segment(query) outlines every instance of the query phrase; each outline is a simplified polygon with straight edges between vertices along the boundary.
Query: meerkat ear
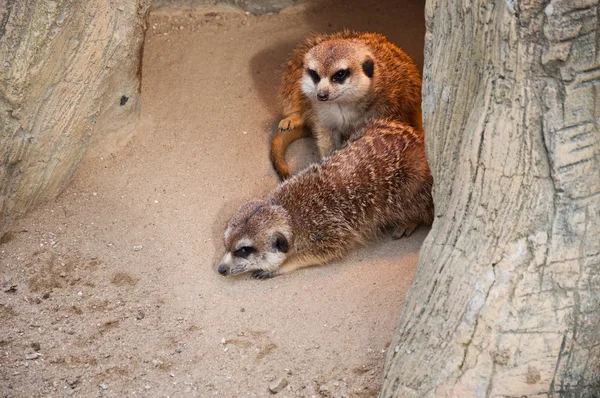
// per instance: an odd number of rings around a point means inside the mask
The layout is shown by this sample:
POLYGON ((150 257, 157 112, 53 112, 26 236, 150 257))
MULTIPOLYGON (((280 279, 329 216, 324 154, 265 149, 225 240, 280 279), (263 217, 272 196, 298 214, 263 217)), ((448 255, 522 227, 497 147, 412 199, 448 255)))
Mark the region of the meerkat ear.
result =
POLYGON ((374 73, 374 62, 370 57, 366 57, 368 58, 363 62, 362 67, 363 71, 367 77, 372 78, 374 73))
POLYGON ((283 253, 287 253, 289 249, 289 244, 288 240, 282 233, 278 232, 276 232, 273 237, 273 248, 278 251, 283 253))

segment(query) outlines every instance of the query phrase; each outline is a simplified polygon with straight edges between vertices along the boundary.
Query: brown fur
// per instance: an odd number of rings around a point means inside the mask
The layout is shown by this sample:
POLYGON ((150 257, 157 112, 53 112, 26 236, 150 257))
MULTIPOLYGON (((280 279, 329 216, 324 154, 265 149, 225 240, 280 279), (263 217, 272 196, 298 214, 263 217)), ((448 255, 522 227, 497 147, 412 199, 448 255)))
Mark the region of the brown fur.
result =
POLYGON ((431 224, 433 220, 432 179, 424 151, 423 135, 407 125, 389 120, 375 120, 346 145, 319 164, 314 164, 282 183, 265 200, 249 202, 232 217, 225 233, 226 254, 219 268, 220 273, 229 275, 255 270, 255 276, 261 278, 288 272, 296 268, 325 263, 342 257, 353 247, 371 239, 387 227, 395 227, 400 232, 397 237, 408 236, 420 223, 431 224), (246 259, 241 259, 232 254, 242 246, 253 247, 254 253, 246 259))
POLYGON ((291 173, 285 159, 285 151, 290 143, 312 132, 318 138, 322 157, 341 147, 343 140, 359 131, 371 120, 385 118, 403 122, 421 131, 421 78, 417 67, 408 55, 391 43, 381 34, 344 31, 334 34, 316 35, 303 42, 294 52, 286 67, 280 89, 279 100, 283 115, 271 144, 270 156, 273 167, 282 180, 289 177, 291 173), (341 126, 342 140, 327 142, 326 136, 334 134, 331 127, 324 124, 314 108, 323 105, 306 96, 301 89, 303 76, 307 73, 305 62, 308 55, 319 63, 320 69, 326 71, 325 75, 332 73, 336 63, 341 59, 347 60, 351 76, 364 75, 361 65, 366 57, 372 58, 374 65, 374 72, 368 93, 353 104, 360 116, 359 120, 349 126, 341 126), (302 130, 293 131, 302 127, 309 127, 302 130))

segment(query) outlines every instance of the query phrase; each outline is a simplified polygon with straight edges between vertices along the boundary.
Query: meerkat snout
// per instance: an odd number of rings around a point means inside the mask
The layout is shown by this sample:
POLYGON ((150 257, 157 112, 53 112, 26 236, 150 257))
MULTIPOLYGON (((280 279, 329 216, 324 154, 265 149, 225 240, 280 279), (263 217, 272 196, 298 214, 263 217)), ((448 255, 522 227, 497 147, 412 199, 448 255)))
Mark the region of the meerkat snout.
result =
POLYGON ((229 267, 225 264, 220 264, 218 268, 218 270, 219 274, 223 275, 227 275, 228 271, 229 271, 229 267))
POLYGON ((325 92, 318 92, 317 95, 318 100, 321 101, 327 101, 329 94, 325 92))

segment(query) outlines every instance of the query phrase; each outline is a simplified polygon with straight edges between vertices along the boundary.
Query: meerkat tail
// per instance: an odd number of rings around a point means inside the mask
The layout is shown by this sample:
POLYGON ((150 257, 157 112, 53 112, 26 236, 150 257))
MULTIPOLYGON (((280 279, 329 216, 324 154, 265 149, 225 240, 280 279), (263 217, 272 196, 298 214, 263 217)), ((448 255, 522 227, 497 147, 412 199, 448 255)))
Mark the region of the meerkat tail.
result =
POLYGON ((278 130, 274 135, 271 142, 270 153, 270 159, 273 167, 280 179, 282 181, 290 177, 291 173, 290 169, 285 159, 285 153, 289 145, 293 142, 309 135, 307 128, 299 127, 291 130, 282 131, 278 130))

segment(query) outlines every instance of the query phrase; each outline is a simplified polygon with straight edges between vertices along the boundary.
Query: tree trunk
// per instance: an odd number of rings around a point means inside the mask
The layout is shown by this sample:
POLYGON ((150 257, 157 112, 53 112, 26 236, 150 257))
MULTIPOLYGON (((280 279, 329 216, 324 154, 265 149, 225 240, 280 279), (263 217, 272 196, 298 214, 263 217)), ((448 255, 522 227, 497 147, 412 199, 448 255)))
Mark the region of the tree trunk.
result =
POLYGON ((600 134, 598 128, 600 113, 600 7, 597 0, 506 0, 498 1, 428 0, 426 8, 426 33, 423 103, 426 149, 435 182, 436 221, 421 250, 418 269, 401 314, 400 322, 389 350, 381 397, 600 397, 600 134))
POLYGON ((91 143, 120 138, 131 134, 139 116, 139 105, 141 52, 150 0, 124 0, 117 2, 105 0, 0 0, 0 127, 0 236, 10 226, 10 222, 38 203, 56 196, 67 186, 91 143))

